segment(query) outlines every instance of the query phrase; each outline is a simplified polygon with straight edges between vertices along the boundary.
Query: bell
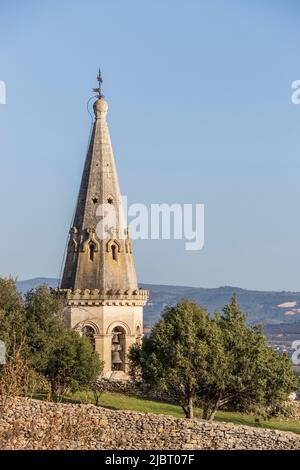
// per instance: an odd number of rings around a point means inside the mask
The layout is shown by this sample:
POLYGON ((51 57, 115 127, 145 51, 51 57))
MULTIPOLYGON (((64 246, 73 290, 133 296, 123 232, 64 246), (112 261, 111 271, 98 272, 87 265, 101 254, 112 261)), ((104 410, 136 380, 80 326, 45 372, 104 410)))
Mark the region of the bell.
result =
POLYGON ((122 362, 122 360, 121 360, 119 351, 114 351, 112 354, 112 363, 115 364, 121 364, 122 362))
POLYGON ((119 341, 118 334, 115 334, 115 332, 112 339, 112 343, 119 343, 119 341))

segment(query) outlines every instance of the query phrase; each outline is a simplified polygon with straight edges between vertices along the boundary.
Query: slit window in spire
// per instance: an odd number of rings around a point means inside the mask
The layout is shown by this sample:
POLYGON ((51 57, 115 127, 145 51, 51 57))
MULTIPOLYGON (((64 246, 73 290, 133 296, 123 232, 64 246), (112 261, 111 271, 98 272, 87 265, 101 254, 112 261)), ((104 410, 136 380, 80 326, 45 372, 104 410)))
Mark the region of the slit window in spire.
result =
POLYGON ((117 261, 117 247, 114 243, 111 247, 112 252, 112 256, 113 260, 117 261))
POLYGON ((92 243, 90 243, 89 246, 89 257, 90 261, 94 261, 95 247, 96 246, 92 243))

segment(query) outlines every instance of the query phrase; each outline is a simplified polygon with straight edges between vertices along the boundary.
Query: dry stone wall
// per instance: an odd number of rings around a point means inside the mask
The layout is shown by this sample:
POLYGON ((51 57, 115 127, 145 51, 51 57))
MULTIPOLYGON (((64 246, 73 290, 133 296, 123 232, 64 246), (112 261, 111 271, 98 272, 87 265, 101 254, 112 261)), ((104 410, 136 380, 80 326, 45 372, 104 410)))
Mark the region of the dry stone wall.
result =
POLYGON ((178 419, 174 417, 126 411, 114 411, 91 405, 82 405, 60 404, 35 400, 27 398, 12 398, 7 408, 0 417, 0 449, 96 449, 115 450, 119 449, 130 450, 146 449, 177 450, 218 449, 300 449, 300 436, 290 433, 222 423, 211 423, 200 420, 192 420, 178 419))
POLYGON ((127 396, 133 396, 141 398, 155 399, 159 399, 167 401, 171 398, 165 393, 157 390, 153 390, 145 384, 126 380, 112 380, 104 378, 100 378, 97 382, 99 390, 108 392, 119 393, 123 394, 127 396))

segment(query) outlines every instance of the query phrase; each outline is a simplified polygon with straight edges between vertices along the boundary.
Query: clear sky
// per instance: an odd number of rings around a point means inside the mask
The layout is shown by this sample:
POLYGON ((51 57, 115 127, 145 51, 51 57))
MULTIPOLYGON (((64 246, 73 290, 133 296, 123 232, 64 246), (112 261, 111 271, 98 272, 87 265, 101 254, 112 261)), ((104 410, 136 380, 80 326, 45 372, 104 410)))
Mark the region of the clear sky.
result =
POLYGON ((104 92, 109 105, 109 123, 122 190, 131 202, 178 203, 205 203, 205 245, 202 251, 184 251, 184 241, 134 241, 135 262, 140 282, 175 284, 209 287, 232 285, 251 289, 300 290, 300 107, 291 103, 291 82, 300 78, 299 42, 300 3, 296 1, 256 0, 132 0, 42 1, 0 0, 0 77, 7 85, 7 105, 0 105, 0 146, 1 168, 0 205, 0 274, 17 276, 22 279, 40 276, 57 277, 79 185, 91 120, 85 108, 100 64, 104 77, 104 92))

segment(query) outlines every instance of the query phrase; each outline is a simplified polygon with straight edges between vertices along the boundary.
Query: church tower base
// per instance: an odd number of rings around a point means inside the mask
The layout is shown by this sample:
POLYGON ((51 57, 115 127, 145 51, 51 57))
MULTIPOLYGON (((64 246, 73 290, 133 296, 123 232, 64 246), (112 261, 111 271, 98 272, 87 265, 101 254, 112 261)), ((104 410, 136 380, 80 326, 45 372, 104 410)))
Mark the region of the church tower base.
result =
POLYGON ((100 298, 97 291, 95 292, 86 290, 82 291, 59 290, 65 294, 67 299, 67 304, 63 312, 64 321, 67 327, 77 330, 81 334, 85 334, 92 344, 96 351, 104 362, 102 377, 113 380, 129 380, 129 375, 128 352, 132 345, 141 343, 143 327, 143 309, 148 297, 148 291, 140 289, 131 294, 108 293, 100 298))

